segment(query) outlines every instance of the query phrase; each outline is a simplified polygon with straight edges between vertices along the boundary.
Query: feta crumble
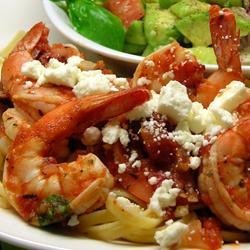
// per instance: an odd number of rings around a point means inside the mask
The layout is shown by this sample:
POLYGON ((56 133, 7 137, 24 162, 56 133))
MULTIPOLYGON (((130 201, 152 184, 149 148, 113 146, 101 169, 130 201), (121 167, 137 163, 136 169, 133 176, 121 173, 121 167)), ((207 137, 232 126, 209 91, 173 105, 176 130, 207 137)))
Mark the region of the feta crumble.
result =
POLYGON ((160 217, 164 215, 165 213, 164 209, 168 207, 175 206, 176 204, 176 199, 180 191, 180 189, 178 188, 173 188, 174 181, 171 179, 166 179, 168 180, 164 180, 161 184, 161 186, 156 189, 150 200, 149 207, 156 215, 160 216, 160 217))
POLYGON ((192 106, 192 103, 188 96, 186 87, 180 83, 176 81, 170 81, 167 85, 162 87, 160 93, 158 108, 158 112, 169 117, 175 122, 177 123, 182 120, 186 118, 187 118, 192 106))
POLYGON ((187 232, 188 228, 189 227, 185 224, 179 221, 175 221, 177 222, 172 223, 162 230, 156 232, 154 236, 155 239, 158 244, 160 245, 161 249, 165 249, 170 247, 179 242, 183 235, 187 232))
POLYGON ((118 165, 118 173, 121 174, 125 172, 126 170, 126 164, 124 163, 122 163, 118 165))
POLYGON ((110 144, 113 144, 119 140, 124 147, 126 147, 130 141, 128 132, 117 124, 107 123, 101 132, 103 137, 102 138, 103 142, 110 144))

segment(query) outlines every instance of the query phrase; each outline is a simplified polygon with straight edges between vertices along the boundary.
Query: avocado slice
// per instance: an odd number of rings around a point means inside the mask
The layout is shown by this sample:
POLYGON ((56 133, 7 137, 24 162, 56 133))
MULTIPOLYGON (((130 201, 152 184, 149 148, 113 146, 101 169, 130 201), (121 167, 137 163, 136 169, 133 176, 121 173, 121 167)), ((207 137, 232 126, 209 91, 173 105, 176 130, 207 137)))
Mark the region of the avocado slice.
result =
POLYGON ((180 32, 191 42, 194 47, 197 46, 201 46, 206 47, 210 45, 211 45, 211 38, 209 24, 209 19, 208 12, 205 12, 201 13, 193 14, 189 16, 187 16, 176 22, 175 26, 178 30, 180 32))
POLYGON ((216 64, 216 57, 214 53, 214 51, 212 47, 203 47, 199 46, 199 47, 188 48, 188 50, 192 52, 192 53, 201 63, 208 64, 216 64))
POLYGON ((166 9, 167 9, 174 4, 179 2, 181 0, 159 0, 159 4, 161 8, 166 9))
POLYGON ((237 27, 240 29, 240 36, 248 36, 246 35, 250 34, 250 17, 247 13, 245 9, 240 7, 232 7, 231 9, 235 15, 237 27))
POLYGON ((211 5, 204 2, 202 2, 198 0, 183 0, 175 4, 170 7, 171 12, 177 16, 177 17, 181 18, 197 13, 209 11, 210 6, 211 5))
POLYGON ((180 32, 175 28, 175 24, 178 18, 167 9, 160 9, 159 4, 152 3, 148 3, 147 5, 146 3, 146 12, 144 21, 144 25, 145 35, 147 40, 150 45, 154 47, 160 45, 165 45, 171 42, 180 38, 181 36, 180 32))
POLYGON ((217 4, 223 7, 230 7, 237 6, 239 7, 243 5, 243 1, 241 0, 208 0, 208 3, 213 4, 217 4))
POLYGON ((128 28, 127 32, 126 33, 125 40, 126 42, 131 44, 146 45, 147 43, 146 38, 144 32, 144 22, 141 20, 137 20, 139 21, 134 21, 128 28))
POLYGON ((123 51, 130 54, 141 55, 143 52, 146 46, 147 45, 142 45, 134 44, 126 43, 125 42, 123 51))

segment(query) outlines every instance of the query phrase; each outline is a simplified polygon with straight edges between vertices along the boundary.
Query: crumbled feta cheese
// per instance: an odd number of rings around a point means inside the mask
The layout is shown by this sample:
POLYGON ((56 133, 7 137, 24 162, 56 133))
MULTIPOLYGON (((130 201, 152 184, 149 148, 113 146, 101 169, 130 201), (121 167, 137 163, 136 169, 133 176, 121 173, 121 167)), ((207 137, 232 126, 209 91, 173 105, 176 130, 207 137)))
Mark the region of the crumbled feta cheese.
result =
POLYGON ((129 84, 126 78, 122 78, 122 77, 120 78, 115 78, 112 82, 115 87, 122 90, 123 89, 127 89, 129 88, 129 84))
POLYGON ((44 76, 45 76, 45 82, 48 83, 52 83, 56 85, 61 85, 69 87, 74 87, 78 80, 78 76, 81 71, 78 67, 74 66, 70 66, 66 64, 64 65, 62 66, 54 68, 46 68, 44 76))
POLYGON ((48 63, 47 68, 55 69, 61 67, 65 66, 65 64, 61 62, 54 58, 51 58, 48 63))
POLYGON ((103 74, 101 70, 94 70, 82 71, 78 66, 85 60, 77 56, 73 56, 68 59, 66 64, 61 62, 54 58, 50 59, 46 68, 42 65, 40 61, 35 60, 22 64, 22 73, 26 76, 36 80, 35 87, 39 87, 43 84, 48 83, 58 85, 63 85, 72 88, 76 96, 80 98, 80 97, 92 94, 107 93, 121 89, 126 89, 130 87, 126 78, 116 78, 116 75, 112 74, 103 74))
POLYGON ((159 95, 153 91, 151 91, 152 96, 150 100, 141 105, 136 107, 131 111, 127 113, 127 117, 130 121, 142 119, 140 118, 146 118, 151 116, 154 111, 156 111, 156 110, 158 106, 159 95))
POLYGON ((103 74, 102 74, 101 70, 91 70, 87 71, 82 71, 79 75, 78 83, 74 86, 73 91, 78 98, 88 95, 94 94, 107 93, 111 92, 112 85, 109 79, 103 74))
POLYGON ((199 157, 195 156, 194 157, 190 157, 189 160, 190 160, 189 167, 194 170, 198 168, 200 166, 201 160, 199 157))
POLYGON ((137 212, 142 210, 141 209, 140 206, 134 203, 133 203, 128 199, 124 197, 117 197, 116 200, 117 204, 119 205, 126 210, 129 211, 133 212, 133 211, 137 212))
POLYGON ((125 172, 126 170, 126 164, 124 163, 122 163, 118 165, 118 173, 121 174, 125 172))
POLYGON ((83 136, 81 142, 82 140, 83 144, 89 146, 97 144, 97 143, 99 140, 101 136, 101 131, 96 127, 92 126, 88 128, 84 131, 83 136))
POLYGON ((192 105, 192 107, 189 114, 187 119, 190 130, 195 133, 200 133, 204 131, 207 125, 207 118, 206 109, 204 109, 202 104, 198 102, 193 102, 192 105))
POLYGON ((83 61, 84 63, 84 59, 78 56, 72 56, 68 58, 67 61, 68 64, 73 66, 77 66, 78 67, 83 61))
POLYGON ((34 61, 30 61, 23 64, 21 68, 21 73, 26 76, 35 80, 39 80, 37 81, 42 82, 44 81, 44 76, 45 68, 41 63, 41 62, 37 60, 32 60, 34 61))
POLYGON ((188 154, 192 153, 194 155, 198 155, 199 150, 200 148, 203 144, 204 136, 202 135, 197 134, 192 134, 189 132, 180 130, 176 130, 169 134, 170 139, 174 140, 186 150, 187 150, 188 154))
POLYGON ((120 140, 121 144, 126 147, 130 141, 128 132, 124 129, 120 127, 120 126, 116 124, 109 123, 105 125, 106 126, 102 129, 102 133, 103 139, 102 137, 103 142, 110 144, 113 144, 119 140, 120 140))
POLYGON ((134 168, 137 167, 135 168, 140 168, 141 166, 141 161, 139 160, 135 160, 137 161, 133 162, 132 167, 134 168))
POLYGON ((192 103, 188 96, 186 87, 180 83, 176 81, 170 81, 167 85, 162 87, 160 93, 158 108, 158 112, 162 114, 167 116, 177 123, 182 120, 186 118, 187 118, 192 106, 192 103))
POLYGON ((169 70, 171 71, 165 72, 162 76, 162 77, 164 80, 173 79, 174 79, 175 76, 173 70, 169 70))
POLYGON ((154 185, 157 184, 158 180, 157 181, 157 177, 153 176, 154 177, 150 177, 148 180, 148 182, 150 185, 154 185))
POLYGON ((145 61, 144 62, 146 66, 150 67, 154 67, 155 65, 155 63, 151 60, 145 59, 145 61))
POLYGON ((136 159, 138 157, 138 153, 134 150, 133 151, 132 149, 131 154, 129 158, 129 163, 133 163, 136 159))
POLYGON ((33 82, 30 81, 26 81, 23 87, 25 88, 23 89, 28 89, 32 87, 33 86, 33 82))
POLYGON ((75 213, 74 215, 72 215, 67 224, 67 225, 72 227, 78 225, 80 223, 78 219, 78 217, 75 213))
POLYGON ((223 128, 227 128, 233 125, 234 121, 234 118, 232 114, 224 109, 215 107, 210 107, 210 110, 213 114, 217 121, 223 128))
POLYGON ((173 188, 174 181, 171 179, 167 179, 169 180, 164 180, 161 185, 161 186, 156 189, 150 200, 149 207, 155 214, 159 216, 163 216, 165 213, 166 212, 162 210, 168 207, 175 206, 176 204, 176 199, 180 191, 180 189, 178 188, 173 188))
POLYGON ((145 77, 140 77, 137 81, 137 86, 141 86, 148 85, 152 82, 145 77))
POLYGON ((179 242, 179 241, 187 230, 188 230, 188 226, 185 224, 179 221, 176 221, 162 230, 156 232, 154 236, 155 239, 158 244, 160 245, 161 249, 165 249, 170 247, 179 242))
POLYGON ((249 94, 245 85, 245 84, 239 81, 232 81, 231 83, 227 85, 224 89, 222 89, 209 106, 209 107, 220 108, 224 109, 230 112, 234 111, 238 106, 249 98, 249 94))

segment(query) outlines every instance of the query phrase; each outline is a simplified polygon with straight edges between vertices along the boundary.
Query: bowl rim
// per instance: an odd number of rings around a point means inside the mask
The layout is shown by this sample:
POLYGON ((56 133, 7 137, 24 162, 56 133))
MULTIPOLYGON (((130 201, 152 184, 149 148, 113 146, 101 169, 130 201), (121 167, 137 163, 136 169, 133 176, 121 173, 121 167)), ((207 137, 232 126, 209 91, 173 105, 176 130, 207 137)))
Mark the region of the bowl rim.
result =
POLYGON ((53 24, 58 30, 58 31, 78 45, 85 48, 90 50, 98 54, 114 59, 118 59, 122 61, 135 63, 136 64, 143 60, 143 57, 141 56, 134 55, 119 51, 106 47, 95 42, 83 36, 77 32, 69 21, 68 24, 63 21, 60 17, 57 12, 58 11, 64 15, 68 19, 67 15, 55 4, 49 0, 43 0, 43 5, 46 13, 53 24), (54 10, 56 9, 57 11, 54 10))
MULTIPOLYGON (((46 13, 51 22, 61 34, 67 38, 72 41, 77 45, 93 52, 102 56, 123 62, 126 62, 132 64, 138 64, 146 57, 131 54, 119 51, 106 47, 86 38, 77 32, 72 25, 66 13, 61 9, 54 3, 49 0, 43 0, 43 6, 46 13), (63 14, 67 21, 67 24, 61 17, 63 14)), ((212 73, 218 69, 218 64, 202 64, 205 66, 207 73, 212 73)), ((250 65, 242 65, 242 69, 244 74, 248 77, 250 77, 250 65)))

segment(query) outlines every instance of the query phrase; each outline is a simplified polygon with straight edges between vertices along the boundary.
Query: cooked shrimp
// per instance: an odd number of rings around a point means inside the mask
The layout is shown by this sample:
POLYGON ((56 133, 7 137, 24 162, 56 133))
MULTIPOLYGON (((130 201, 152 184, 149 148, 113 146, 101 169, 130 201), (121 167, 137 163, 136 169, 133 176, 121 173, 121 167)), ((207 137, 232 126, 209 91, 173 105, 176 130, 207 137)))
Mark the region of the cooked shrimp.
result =
POLYGON ((240 45, 240 41, 239 32, 236 31, 236 23, 235 18, 233 12, 229 9, 220 9, 220 7, 216 5, 212 5, 210 9, 210 28, 212 40, 214 51, 216 55, 218 66, 218 70, 208 77, 203 83, 198 86, 197 91, 197 95, 196 100, 201 103, 202 103, 206 108, 218 93, 220 89, 222 89, 233 80, 243 81, 244 79, 242 74, 239 49, 240 45))
POLYGON ((176 80, 181 82, 188 87, 194 87, 201 82, 204 76, 205 67, 197 62, 196 58, 186 49, 180 46, 177 42, 173 42, 148 56, 141 62, 139 64, 134 74, 132 82, 132 87, 137 86, 144 85, 151 89, 155 90, 158 93, 162 85, 166 85, 170 80, 176 80))
POLYGON ((53 56, 60 59, 66 59, 71 56, 76 55, 80 55, 80 52, 75 48, 57 44, 50 47, 47 40, 49 31, 48 30, 43 23, 39 23, 34 26, 31 29, 18 43, 15 48, 5 60, 3 64, 1 75, 3 89, 7 95, 11 98, 15 105, 24 110, 32 117, 36 120, 43 114, 46 113, 57 106, 70 100, 75 96, 70 89, 60 86, 49 86, 37 88, 28 88, 25 86, 25 82, 30 79, 22 75, 21 70, 22 65, 27 62, 36 59, 40 59, 45 63, 53 56))
POLYGON ((76 161, 68 163, 57 163, 55 159, 49 155, 51 147, 55 141, 66 138, 77 130, 79 125, 86 128, 94 124, 124 113, 141 104, 149 99, 149 92, 145 89, 133 89, 125 91, 110 94, 89 96, 82 99, 75 99, 58 107, 47 114, 31 126, 22 126, 17 135, 6 160, 4 170, 3 183, 10 203, 24 219, 35 225, 39 226, 46 225, 61 220, 74 213, 79 214, 101 206, 104 204, 107 193, 113 186, 113 177, 97 156, 92 154, 84 155, 79 155, 76 161))
POLYGON ((199 179, 199 186, 204 200, 214 213, 225 223, 242 230, 250 230, 250 179, 249 175, 250 149, 250 117, 249 115, 240 119, 236 125, 219 136, 215 143, 209 148, 203 157, 203 167, 199 179))

